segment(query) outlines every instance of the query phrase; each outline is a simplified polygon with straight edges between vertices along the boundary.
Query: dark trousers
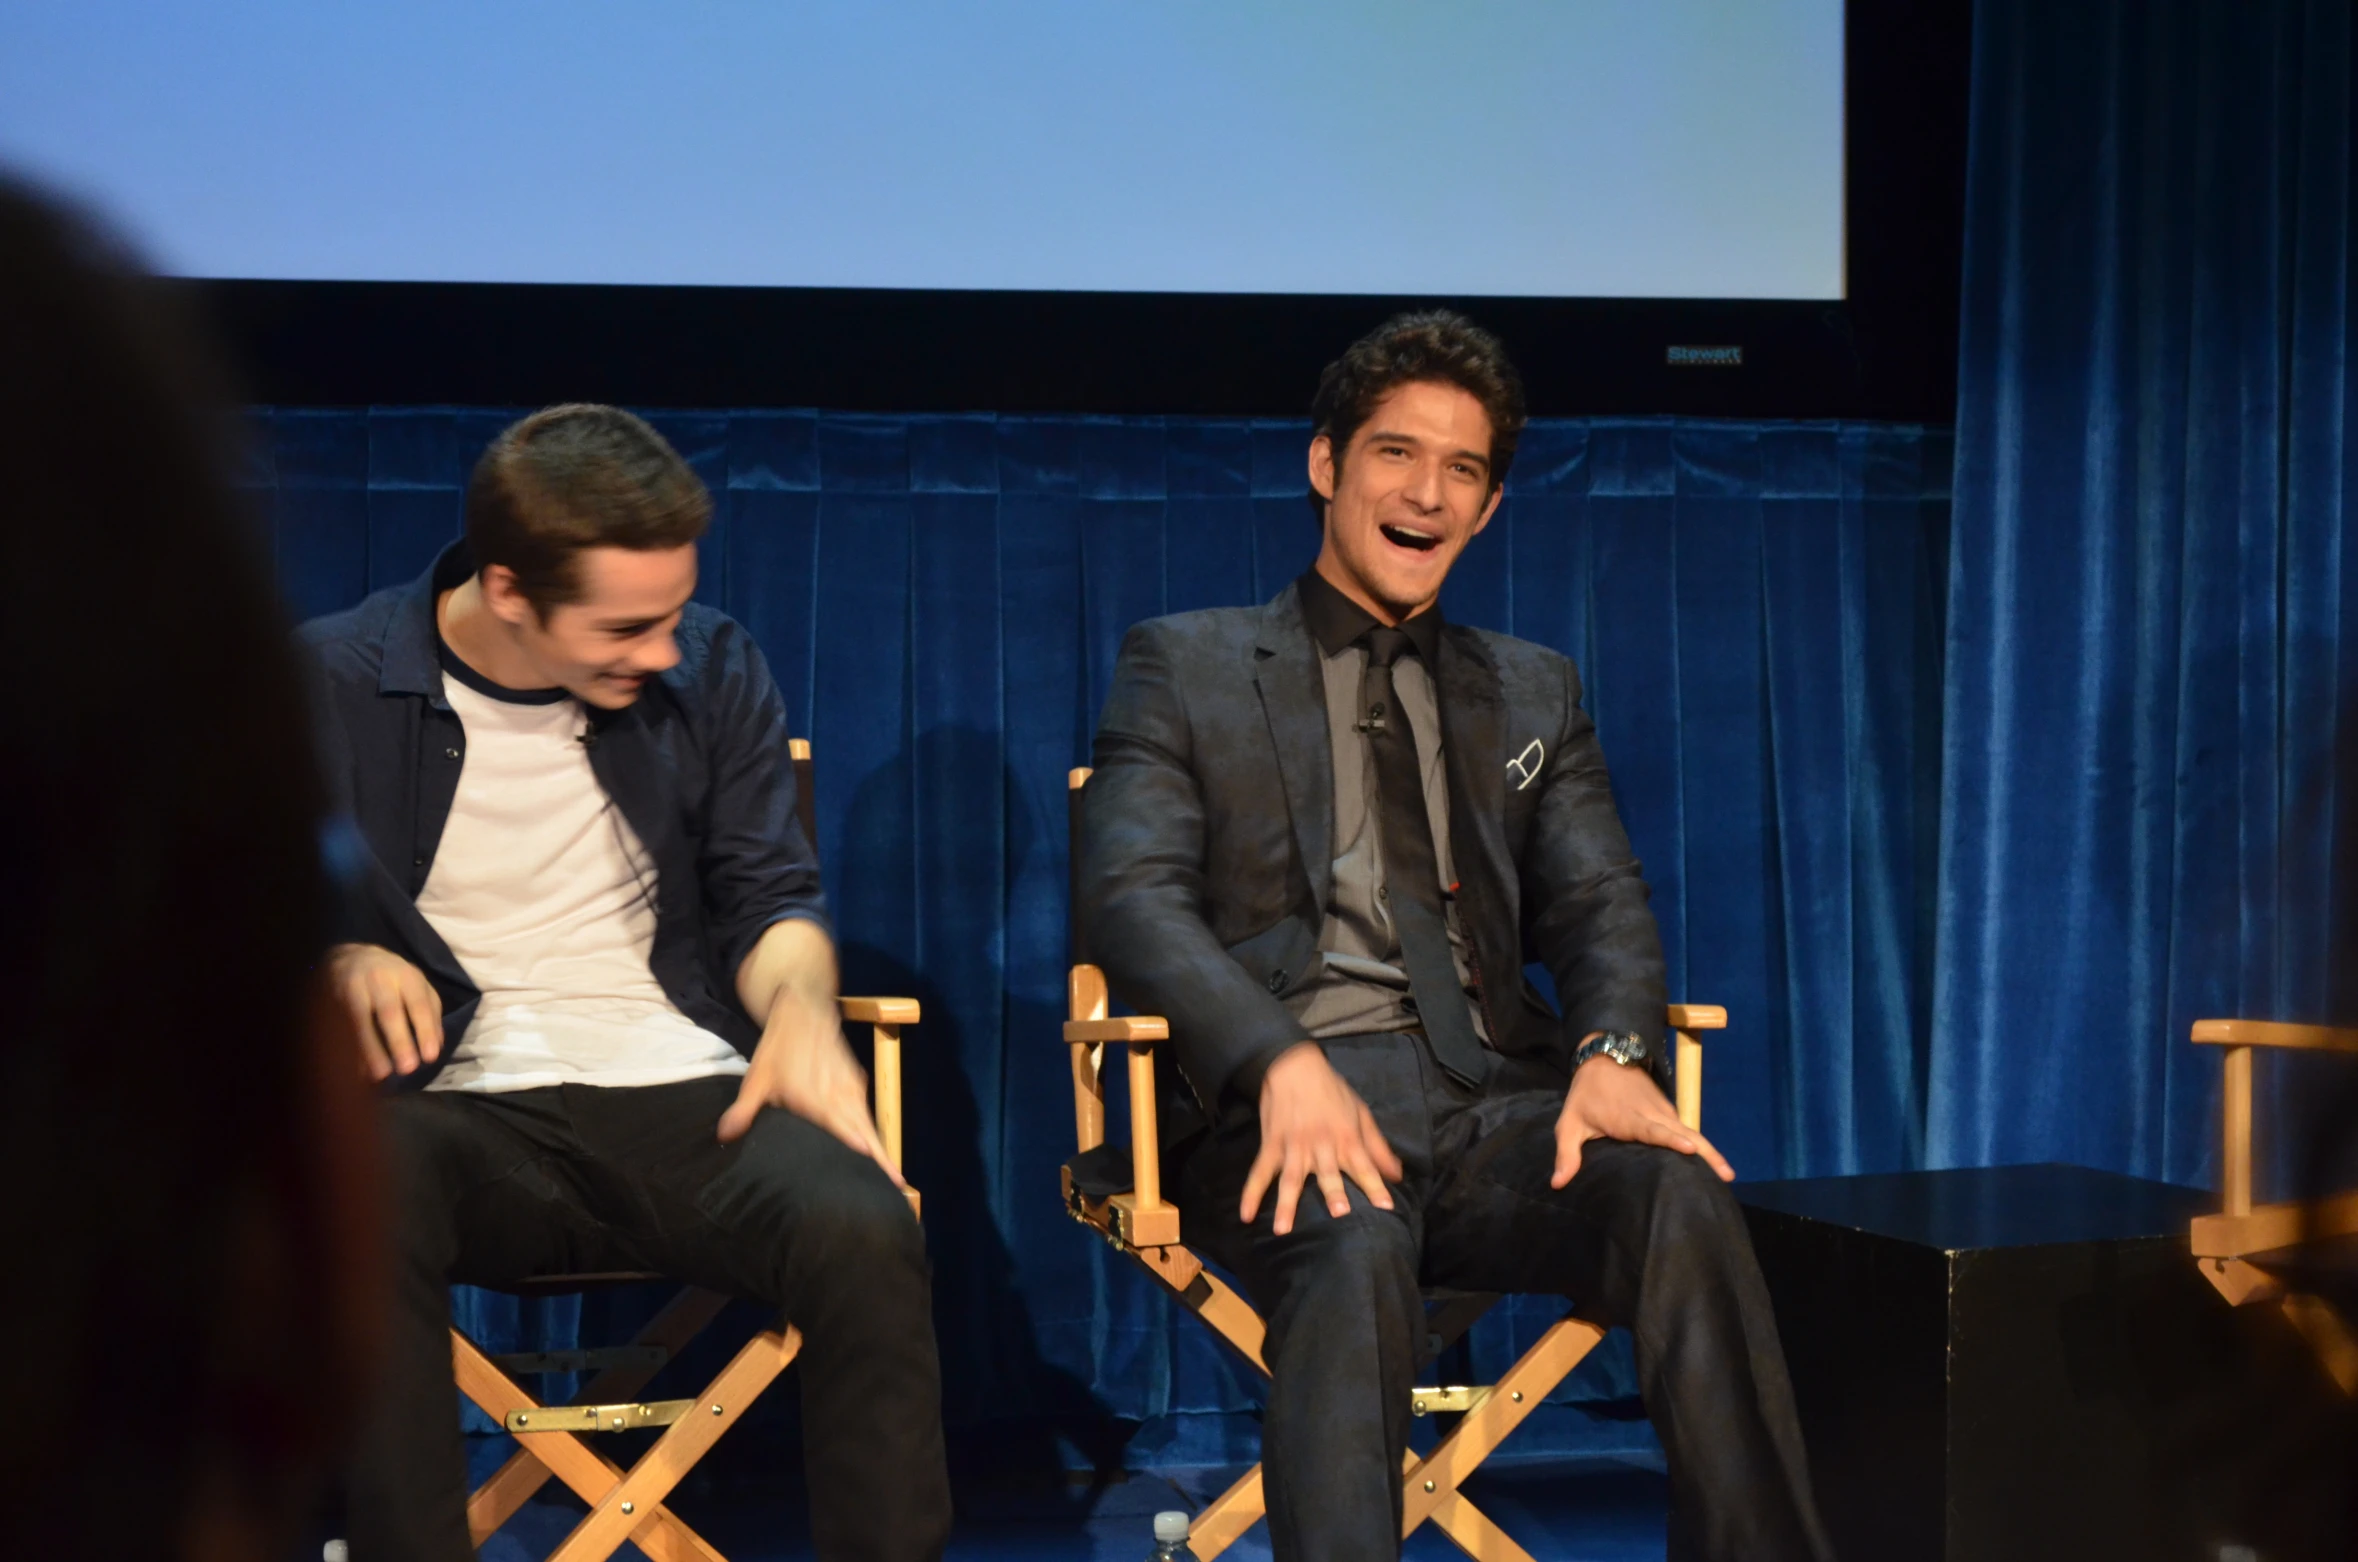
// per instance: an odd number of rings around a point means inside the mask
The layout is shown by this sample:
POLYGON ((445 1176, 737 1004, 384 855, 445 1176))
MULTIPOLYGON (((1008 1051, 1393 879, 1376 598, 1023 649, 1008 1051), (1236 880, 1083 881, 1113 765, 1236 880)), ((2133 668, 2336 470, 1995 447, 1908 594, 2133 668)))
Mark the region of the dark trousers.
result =
POLYGON ((1350 1189, 1351 1214, 1336 1220, 1312 1185, 1287 1236, 1274 1236, 1271 1196, 1248 1228, 1236 1220, 1237 1201, 1259 1140, 1257 1110, 1237 1104, 1181 1171, 1181 1196, 1192 1233, 1240 1277, 1265 1316, 1272 1383, 1263 1434, 1268 1520, 1278 1562, 1359 1562, 1398 1554, 1404 1453, 1426 1316, 1419 1287, 1564 1294, 1592 1321, 1631 1329, 1644 1401, 1666 1451, 1671 1482, 1670 1557, 1752 1562, 1829 1557, 1809 1489, 1802 1444, 1770 1304, 1736 1200, 1702 1161, 1653 1147, 1591 1140, 1577 1176, 1562 1190, 1550 1189, 1556 1123, 1568 1084, 1561 1076, 1502 1060, 1502 1074, 1481 1090, 1458 1085, 1436 1066, 1422 1037, 1380 1033, 1325 1042, 1327 1057, 1366 1102, 1404 1166, 1389 1213, 1350 1189))
POLYGON ((778 1308, 802 1333, 801 1374, 813 1532, 820 1558, 902 1562, 941 1555, 950 1520, 927 1258, 921 1230, 905 1199, 877 1166, 805 1119, 767 1110, 737 1145, 720 1145, 714 1130, 739 1081, 722 1077, 640 1088, 557 1087, 500 1094, 418 1093, 388 1100, 384 1112, 398 1203, 395 1289, 383 1383, 348 1485, 348 1534, 358 1562, 453 1562, 474 1556, 465 1521, 465 1471, 450 1350, 448 1288, 453 1281, 497 1286, 538 1275, 646 1270, 778 1308))

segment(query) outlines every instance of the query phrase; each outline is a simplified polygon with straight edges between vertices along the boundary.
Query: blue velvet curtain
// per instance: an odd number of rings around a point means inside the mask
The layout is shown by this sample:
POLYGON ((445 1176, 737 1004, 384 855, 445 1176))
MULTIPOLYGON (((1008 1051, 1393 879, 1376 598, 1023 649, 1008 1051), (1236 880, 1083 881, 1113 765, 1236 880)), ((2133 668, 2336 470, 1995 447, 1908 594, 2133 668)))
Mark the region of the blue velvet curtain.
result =
MULTIPOLYGON (((2216 1153, 2217 1054, 2188 1043, 2189 1021, 2205 1015, 2357 1019, 2358 927, 2346 898, 2358 855, 2358 554, 2347 525, 2352 401, 2351 19, 2346 3, 2077 4, 1984 0, 1977 8, 1950 614, 1938 973, 1931 1041, 1930 1159, 1960 1165, 2058 1158, 2192 1183, 2210 1180, 2216 1153)), ((2278 1109, 2304 1092, 2296 1071, 2277 1072, 2278 1109)))
MULTIPOLYGON (((1302 423, 1162 419, 887 417, 751 411, 653 415, 716 494, 700 593, 750 626, 817 751, 820 851, 844 940, 849 990, 915 994, 926 1007, 909 1059, 909 1170, 925 1192, 952 1422, 1027 1416, 1097 1450, 1151 1421, 1132 1457, 1183 1462, 1250 1456, 1253 1390, 1202 1330, 1063 1216, 1055 1189, 1073 1133, 1061 1019, 1066 875, 1064 775, 1086 752, 1120 634, 1139 617, 1271 596, 1315 553, 1302 423)), ((1655 889, 1675 995, 1727 1005, 1732 1025, 1708 1047, 1706 1130, 1753 1177, 1891 1169, 1923 1155, 1950 449, 1946 432, 1903 427, 1600 420, 1539 422, 1526 437, 1505 507, 1450 582, 1447 612, 1569 651, 1581 664, 1625 815, 1655 889)), ((460 525, 461 486, 473 457, 511 414, 491 409, 261 412, 253 481, 296 610, 319 613, 417 573, 460 525)), ((1625 1351, 1610 1351, 1576 1379, 1524 1446, 1642 1446, 1625 1351)), ((467 1318, 494 1338, 562 1339, 574 1315, 473 1297, 467 1318)), ((1493 1372, 1555 1314, 1536 1301, 1485 1324, 1464 1369, 1493 1372)))

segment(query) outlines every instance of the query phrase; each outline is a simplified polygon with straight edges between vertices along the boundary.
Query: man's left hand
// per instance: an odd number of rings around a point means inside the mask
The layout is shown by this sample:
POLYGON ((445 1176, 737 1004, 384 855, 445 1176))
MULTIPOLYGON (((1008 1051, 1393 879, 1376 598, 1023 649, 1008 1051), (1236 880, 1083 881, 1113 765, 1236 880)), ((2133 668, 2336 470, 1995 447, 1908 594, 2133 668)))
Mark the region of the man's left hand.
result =
POLYGON ((1643 1068, 1618 1063, 1607 1057, 1593 1057, 1578 1068, 1556 1127, 1556 1155, 1551 1187, 1565 1187, 1581 1168, 1582 1148, 1589 1140, 1601 1138, 1656 1145, 1679 1153, 1701 1156, 1725 1182, 1735 1179, 1731 1166, 1701 1133, 1685 1128, 1666 1097, 1643 1068))
POLYGON ((899 1187, 907 1185, 885 1149, 869 1108, 867 1075, 854 1058, 842 1034, 837 1003, 836 962, 831 938, 808 920, 783 920, 769 927, 739 967, 737 988, 747 1013, 760 1021, 762 1033, 737 1097, 719 1121, 718 1136, 724 1143, 741 1139, 764 1108, 785 1109, 821 1127, 853 1149, 874 1159, 899 1187))
POLYGON ((832 1005, 823 1010, 790 989, 779 993, 736 1098, 719 1122, 718 1137, 725 1143, 742 1138, 763 1108, 783 1108, 825 1129, 852 1148, 875 1159, 899 1185, 906 1186, 899 1171, 891 1164, 868 1108, 868 1077, 847 1045, 832 1005))

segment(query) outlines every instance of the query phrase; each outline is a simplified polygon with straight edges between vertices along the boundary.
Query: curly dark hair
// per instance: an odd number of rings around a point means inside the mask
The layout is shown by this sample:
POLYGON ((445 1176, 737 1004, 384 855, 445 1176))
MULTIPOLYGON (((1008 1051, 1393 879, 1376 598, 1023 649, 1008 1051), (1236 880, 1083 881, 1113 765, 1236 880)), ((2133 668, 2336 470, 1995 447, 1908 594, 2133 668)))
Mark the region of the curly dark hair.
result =
POLYGON ((1398 314, 1365 335, 1323 370, 1312 404, 1313 433, 1330 439, 1338 466, 1352 439, 1384 398, 1402 384, 1436 381, 1463 389, 1481 404, 1491 424, 1490 481, 1494 491, 1505 479, 1527 420, 1522 380, 1497 338, 1461 314, 1439 309, 1398 314))
POLYGON ((476 568, 499 564, 515 572, 518 588, 544 619, 551 609, 579 599, 578 554, 599 545, 641 550, 667 549, 693 543, 703 535, 711 514, 711 498, 703 483, 655 429, 628 411, 597 404, 564 404, 543 409, 511 425, 493 441, 473 470, 466 501, 466 532, 476 568))

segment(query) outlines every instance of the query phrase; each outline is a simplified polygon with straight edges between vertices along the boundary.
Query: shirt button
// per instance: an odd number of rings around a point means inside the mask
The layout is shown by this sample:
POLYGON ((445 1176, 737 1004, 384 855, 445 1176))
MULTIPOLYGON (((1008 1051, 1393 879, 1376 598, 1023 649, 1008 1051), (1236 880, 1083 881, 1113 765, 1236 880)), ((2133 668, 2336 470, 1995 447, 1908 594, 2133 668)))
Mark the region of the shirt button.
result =
POLYGON ((1287 973, 1282 968, 1273 972, 1267 981, 1268 990, 1273 994, 1281 992, 1286 984, 1287 973))
POLYGON ((424 866, 426 862, 426 856, 422 853, 413 854, 413 866, 424 866))
POLYGON ((456 747, 448 747, 445 752, 448 759, 453 760, 458 760, 461 756, 460 750, 456 747))

